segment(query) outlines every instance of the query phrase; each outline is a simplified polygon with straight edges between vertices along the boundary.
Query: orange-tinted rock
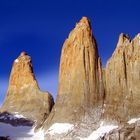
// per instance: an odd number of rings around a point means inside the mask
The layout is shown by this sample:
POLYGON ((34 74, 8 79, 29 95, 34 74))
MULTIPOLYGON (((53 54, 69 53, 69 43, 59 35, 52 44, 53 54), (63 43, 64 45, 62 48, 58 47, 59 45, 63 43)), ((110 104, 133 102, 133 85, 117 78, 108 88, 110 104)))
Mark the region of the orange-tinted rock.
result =
POLYGON ((51 110, 54 103, 52 96, 47 92, 41 92, 39 88, 33 72, 32 64, 30 56, 29 56, 24 52, 22 52, 20 56, 14 61, 10 77, 9 84, 9 85, 6 98, 3 105, 1 109, 1 112, 6 111, 10 113, 16 113, 21 114, 30 119, 34 121, 38 121, 42 122, 49 114, 51 110))
POLYGON ((62 50, 60 63, 59 78, 58 97, 57 95, 56 103, 51 113, 44 126, 46 127, 50 126, 50 124, 57 122, 65 122, 74 123, 79 121, 83 119, 85 116, 90 114, 92 118, 91 112, 95 109, 93 108, 98 108, 98 106, 102 106, 102 104, 104 96, 104 91, 102 75, 102 68, 100 59, 98 55, 97 45, 92 33, 91 26, 89 20, 85 17, 83 17, 73 30, 71 32, 65 42, 62 50))

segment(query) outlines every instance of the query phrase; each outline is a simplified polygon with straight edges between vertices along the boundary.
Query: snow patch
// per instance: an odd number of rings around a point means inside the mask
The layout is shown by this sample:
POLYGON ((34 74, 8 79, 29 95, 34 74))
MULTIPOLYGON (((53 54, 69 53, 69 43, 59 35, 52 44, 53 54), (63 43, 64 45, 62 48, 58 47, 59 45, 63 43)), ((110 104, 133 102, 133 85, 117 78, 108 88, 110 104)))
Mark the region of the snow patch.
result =
POLYGON ((72 130, 74 127, 74 125, 73 124, 65 123, 56 123, 52 125, 47 131, 47 133, 52 134, 50 135, 59 134, 65 133, 72 130))
POLYGON ((27 118, 22 115, 16 114, 13 116, 20 119, 21 118, 27 118))
POLYGON ((112 125, 101 126, 104 124, 102 122, 100 126, 96 131, 92 131, 94 132, 87 138, 80 138, 80 140, 95 140, 99 139, 99 138, 104 136, 105 134, 110 132, 112 130, 118 128, 118 126, 112 125))
POLYGON ((18 63, 20 61, 17 59, 15 59, 15 63, 18 63))
POLYGON ((28 134, 33 136, 32 139, 33 140, 44 140, 45 134, 43 129, 38 130, 40 131, 35 132, 34 129, 34 127, 28 134))
POLYGON ((10 140, 44 140, 44 132, 41 128, 38 132, 34 132, 34 128, 27 126, 18 126, 14 127, 16 126, 11 126, 10 124, 0 123, 0 136, 5 136, 3 137, 9 136, 10 140))
POLYGON ((140 120, 140 118, 134 118, 132 119, 127 122, 128 124, 132 124, 135 123, 135 122, 140 120))
POLYGON ((6 119, 9 118, 10 120, 23 119, 27 118, 22 115, 16 114, 11 115, 10 113, 10 115, 2 116, 1 115, 0 119, 4 118, 2 119, 6 119))

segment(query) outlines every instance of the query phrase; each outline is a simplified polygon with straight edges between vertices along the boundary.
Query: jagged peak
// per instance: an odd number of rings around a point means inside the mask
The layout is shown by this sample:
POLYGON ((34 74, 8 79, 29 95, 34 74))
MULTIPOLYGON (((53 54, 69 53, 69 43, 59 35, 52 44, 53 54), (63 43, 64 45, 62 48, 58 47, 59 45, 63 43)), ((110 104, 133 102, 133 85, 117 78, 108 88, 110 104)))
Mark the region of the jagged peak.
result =
POLYGON ((128 34, 124 35, 126 34, 121 33, 119 37, 119 42, 118 40, 117 48, 123 47, 124 45, 124 47, 127 46, 131 46, 136 47, 134 46, 140 45, 140 33, 139 33, 131 40, 128 34))
POLYGON ((135 43, 140 44, 140 33, 139 33, 131 40, 128 34, 125 35, 124 33, 121 33, 119 37, 118 45, 122 45, 125 46, 129 43, 137 42, 135 43))
POLYGON ((131 42, 131 40, 128 34, 121 33, 119 36, 118 43, 117 47, 118 46, 121 46, 124 45, 122 46, 126 45, 131 42))

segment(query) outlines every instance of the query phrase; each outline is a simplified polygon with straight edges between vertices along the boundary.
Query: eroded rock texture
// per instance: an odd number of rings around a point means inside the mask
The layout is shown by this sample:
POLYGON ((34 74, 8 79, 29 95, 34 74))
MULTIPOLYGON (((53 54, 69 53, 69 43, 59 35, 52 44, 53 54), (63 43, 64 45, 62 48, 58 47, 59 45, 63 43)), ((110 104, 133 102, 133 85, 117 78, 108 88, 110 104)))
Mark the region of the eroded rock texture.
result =
POLYGON ((16 113, 21 114, 30 119, 34 121, 43 122, 45 118, 46 119, 50 112, 54 103, 52 96, 47 92, 41 92, 39 88, 33 72, 33 70, 30 56, 29 56, 24 52, 22 52, 20 56, 14 61, 10 77, 9 84, 9 85, 6 98, 2 107, 0 111, 2 112, 6 111, 10 113, 16 113))
POLYGON ((129 37, 127 35, 121 34, 116 48, 112 56, 107 63, 107 64, 105 72, 106 95, 106 99, 105 104, 106 108, 105 109, 105 113, 108 119, 114 119, 118 121, 118 122, 122 122, 126 121, 131 118, 140 116, 140 108, 139 110, 140 104, 140 34, 139 34, 131 41, 129 37))

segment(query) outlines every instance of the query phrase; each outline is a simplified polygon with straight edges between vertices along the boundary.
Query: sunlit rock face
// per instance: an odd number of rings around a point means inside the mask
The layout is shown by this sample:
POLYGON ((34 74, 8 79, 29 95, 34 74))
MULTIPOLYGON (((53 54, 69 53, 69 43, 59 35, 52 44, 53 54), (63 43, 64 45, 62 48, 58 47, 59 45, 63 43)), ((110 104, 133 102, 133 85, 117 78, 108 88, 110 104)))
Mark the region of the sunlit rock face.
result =
POLYGON ((41 92, 39 88, 36 80, 34 75, 32 66, 31 57, 29 56, 24 52, 22 52, 18 58, 14 61, 10 77, 9 84, 9 85, 6 98, 2 107, 0 111, 2 112, 6 111, 10 113, 15 113, 22 114, 29 119, 39 122, 43 122, 43 120, 47 118, 51 110, 54 103, 52 96, 47 92, 41 92))
MULTIPOLYGON (((72 31, 69 36, 66 40, 63 46, 61 57, 60 65, 59 84, 58 98, 60 97, 62 100, 62 97, 67 96, 69 97, 67 101, 65 99, 65 102, 68 106, 71 105, 75 106, 92 107, 98 104, 99 101, 103 99, 103 93, 102 72, 102 68, 100 60, 98 53, 96 41, 93 36, 89 20, 85 17, 84 16, 72 31)), ((59 99, 57 99, 58 101, 59 103, 59 99)))
MULTIPOLYGON (((83 124, 91 123, 90 120, 95 122, 101 118, 104 95, 104 90, 102 73, 102 69, 101 62, 99 57, 98 52, 96 41, 93 36, 91 27, 90 22, 86 17, 83 17, 73 30, 71 32, 68 37, 64 43, 62 50, 60 63, 59 78, 58 93, 55 105, 49 117, 44 124, 44 128, 47 130, 49 126, 50 126, 54 123, 68 123, 72 124, 77 123, 85 123, 83 124), (98 113, 98 117, 96 116, 98 113)), ((50 139, 49 137, 45 139, 50 139)))
POLYGON ((133 117, 140 116, 140 111, 139 106, 140 108, 140 34, 139 34, 131 41, 128 35, 120 34, 119 40, 116 48, 112 56, 107 63, 107 65, 105 71, 106 98, 105 103, 105 115, 107 119, 111 119, 116 120, 121 122, 126 121, 131 118, 133 117))

